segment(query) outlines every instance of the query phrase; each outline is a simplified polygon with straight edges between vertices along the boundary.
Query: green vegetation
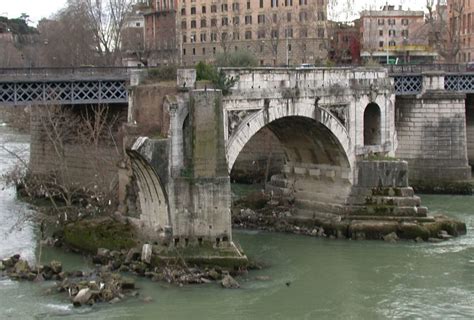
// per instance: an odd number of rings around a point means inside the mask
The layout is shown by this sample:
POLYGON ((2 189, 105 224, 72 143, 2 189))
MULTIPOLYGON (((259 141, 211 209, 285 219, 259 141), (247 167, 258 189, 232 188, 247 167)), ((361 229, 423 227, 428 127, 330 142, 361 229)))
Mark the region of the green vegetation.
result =
POLYGON ((129 224, 125 224, 109 219, 89 219, 80 221, 66 225, 64 229, 64 240, 68 245, 85 252, 96 253, 98 248, 104 248, 112 250, 130 249, 136 245, 133 226, 129 224))
POLYGON ((177 75, 177 66, 162 66, 154 68, 152 68, 148 70, 148 79, 158 81, 176 81, 177 75))
POLYGON ((221 53, 217 55, 216 60, 216 66, 221 67, 254 67, 258 66, 257 58, 252 54, 247 51, 239 50, 234 52, 228 53, 221 53))

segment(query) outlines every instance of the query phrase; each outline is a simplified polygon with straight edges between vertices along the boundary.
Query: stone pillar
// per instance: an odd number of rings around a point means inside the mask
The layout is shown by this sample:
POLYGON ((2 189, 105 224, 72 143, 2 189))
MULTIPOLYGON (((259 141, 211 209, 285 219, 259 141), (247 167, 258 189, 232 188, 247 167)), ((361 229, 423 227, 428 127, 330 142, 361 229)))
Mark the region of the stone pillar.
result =
POLYGON ((231 243, 231 220, 230 209, 231 203, 230 180, 227 170, 223 129, 223 114, 221 102, 222 96, 219 90, 196 90, 191 93, 190 110, 190 121, 192 128, 192 161, 182 171, 181 177, 174 178, 175 204, 173 234, 175 241, 188 243, 209 241, 219 246, 231 243))
POLYGON ((454 92, 448 92, 444 90, 444 76, 439 73, 424 74, 422 95, 414 96, 398 96, 396 102, 396 126, 399 144, 396 152, 396 156, 409 162, 409 172, 410 184, 421 189, 437 188, 456 181, 465 181, 471 178, 471 169, 468 164, 466 134, 465 101, 465 94, 454 92))

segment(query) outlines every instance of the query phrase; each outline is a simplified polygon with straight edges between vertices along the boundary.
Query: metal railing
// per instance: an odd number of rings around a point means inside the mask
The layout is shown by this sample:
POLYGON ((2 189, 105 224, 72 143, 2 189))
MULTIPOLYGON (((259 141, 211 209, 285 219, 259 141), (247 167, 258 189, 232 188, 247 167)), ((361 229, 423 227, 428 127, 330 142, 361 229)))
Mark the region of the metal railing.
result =
POLYGON ((421 74, 425 72, 436 71, 440 71, 448 73, 470 73, 470 72, 474 73, 474 64, 415 64, 413 65, 391 65, 385 66, 388 70, 389 74, 421 74))

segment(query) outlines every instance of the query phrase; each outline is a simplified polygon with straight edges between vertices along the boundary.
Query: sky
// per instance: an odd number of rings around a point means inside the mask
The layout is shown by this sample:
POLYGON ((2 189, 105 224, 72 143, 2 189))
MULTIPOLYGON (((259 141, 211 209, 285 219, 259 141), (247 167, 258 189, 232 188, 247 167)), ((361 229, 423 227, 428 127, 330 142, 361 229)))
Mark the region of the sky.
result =
MULTIPOLYGON (((66 0, 0 0, 0 15, 7 16, 10 18, 14 18, 18 17, 23 13, 27 13, 30 17, 31 21, 30 25, 36 25, 41 18, 47 18, 65 6, 66 0)), ((389 1, 385 0, 353 0, 353 10, 347 10, 347 7, 340 5, 338 9, 340 20, 350 20, 356 18, 358 12, 371 6, 375 7, 377 9, 379 8, 387 2, 394 5, 403 5, 405 9, 409 8, 413 10, 418 10, 423 9, 426 2, 425 0, 393 0, 389 1)), ((341 2, 345 2, 347 0, 338 0, 341 2)))

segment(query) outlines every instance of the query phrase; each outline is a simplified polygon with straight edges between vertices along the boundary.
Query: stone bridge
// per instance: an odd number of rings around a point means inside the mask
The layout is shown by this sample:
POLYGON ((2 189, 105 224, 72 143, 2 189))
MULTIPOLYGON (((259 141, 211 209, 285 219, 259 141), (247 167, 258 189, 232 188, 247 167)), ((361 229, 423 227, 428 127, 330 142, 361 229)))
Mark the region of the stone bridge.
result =
MULTIPOLYGON (((155 210, 142 210, 135 221, 153 234, 170 235, 176 245, 209 241, 217 247, 232 243, 230 206, 231 198, 229 174, 243 148, 264 129, 270 130, 281 144, 285 163, 281 172, 272 176, 266 187, 273 196, 286 199, 295 205, 294 219, 309 220, 326 226, 331 234, 345 236, 357 233, 358 227, 368 221, 390 221, 390 230, 399 231, 405 225, 434 222, 408 183, 408 163, 395 159, 400 149, 400 134, 404 129, 404 124, 397 128, 396 123, 402 123, 403 116, 396 116, 397 103, 393 79, 384 68, 290 69, 285 68, 277 69, 257 68, 253 69, 225 69, 226 77, 238 79, 228 96, 222 96, 220 90, 208 89, 206 83, 195 83, 195 74, 190 70, 182 70, 178 78, 178 90, 173 95, 160 88, 137 86, 132 88, 129 121, 139 126, 147 120, 139 116, 154 108, 162 101, 161 119, 166 121, 156 126, 161 138, 139 138, 127 152, 131 155, 131 169, 122 170, 121 202, 127 203, 127 183, 134 182, 147 196, 141 197, 135 207, 146 208, 152 206, 155 210), (143 100, 142 96, 150 96, 153 91, 156 99, 143 100), (159 192, 149 192, 157 187, 161 188, 159 192)), ((437 73, 425 76, 419 95, 407 95, 402 101, 402 105, 410 103, 411 109, 417 109, 440 92, 443 80, 442 76, 437 73)), ((443 152, 452 152, 443 163, 443 167, 459 175, 454 178, 460 180, 471 178, 465 150, 449 148, 443 152)), ((439 119, 458 111, 444 110, 447 104, 455 104, 455 109, 465 103, 460 92, 445 97, 438 95, 436 104, 446 114, 436 115, 439 119)), ((465 139, 465 127, 452 123, 455 133, 449 132, 451 139, 465 139)), ((447 131, 441 131, 436 137, 442 141, 447 131)), ((431 132, 439 131, 433 120, 431 132)), ((417 132, 413 130, 413 142, 417 139, 417 132)), ((432 140, 430 145, 438 145, 438 141, 432 140)), ((428 112, 437 112, 434 105, 428 112)), ((421 157, 413 151, 415 160, 421 157)), ((381 236, 375 231, 372 238, 381 236)))
MULTIPOLYGON (((411 69, 409 73, 394 69, 356 67, 299 69, 283 68, 225 69, 227 77, 237 79, 229 95, 223 96, 220 90, 208 89, 209 83, 195 82, 195 70, 178 70, 178 84, 140 84, 144 70, 130 73, 130 86, 126 86, 124 73, 115 76, 68 78, 44 76, 43 80, 3 78, 0 82, 0 104, 56 103, 65 104, 111 103, 128 98, 128 121, 124 129, 124 144, 129 160, 119 171, 119 185, 120 211, 141 227, 144 233, 160 242, 181 245, 210 243, 215 247, 232 248, 230 173, 247 145, 263 131, 269 132, 280 144, 284 166, 267 181, 266 189, 274 197, 285 199, 294 205, 293 219, 324 225, 326 230, 333 235, 354 237, 367 221, 385 221, 369 238, 380 238, 380 230, 396 232, 409 238, 407 229, 422 223, 435 223, 408 183, 408 178, 412 182, 436 187, 470 180, 471 172, 468 163, 469 143, 466 131, 466 114, 471 86, 463 84, 474 76, 461 69, 462 75, 440 71, 411 69), (109 81, 120 81, 116 87, 109 81)), ((33 152, 32 163, 38 162, 40 157, 33 152)))

